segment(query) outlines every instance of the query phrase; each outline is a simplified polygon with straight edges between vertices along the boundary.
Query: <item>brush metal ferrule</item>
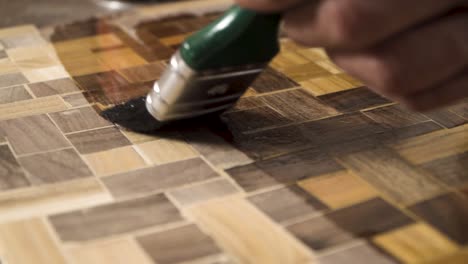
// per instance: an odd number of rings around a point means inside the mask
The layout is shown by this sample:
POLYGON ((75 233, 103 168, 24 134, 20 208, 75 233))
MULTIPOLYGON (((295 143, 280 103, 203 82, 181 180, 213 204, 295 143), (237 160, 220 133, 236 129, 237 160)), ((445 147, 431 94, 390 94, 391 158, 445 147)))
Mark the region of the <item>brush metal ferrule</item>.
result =
POLYGON ((146 105, 150 114, 161 122, 195 117, 223 111, 234 105, 250 85, 263 70, 266 65, 248 65, 240 67, 229 68, 212 71, 197 72, 185 63, 185 62, 178 51, 170 61, 170 65, 155 84, 152 90, 148 95, 146 101, 146 105))

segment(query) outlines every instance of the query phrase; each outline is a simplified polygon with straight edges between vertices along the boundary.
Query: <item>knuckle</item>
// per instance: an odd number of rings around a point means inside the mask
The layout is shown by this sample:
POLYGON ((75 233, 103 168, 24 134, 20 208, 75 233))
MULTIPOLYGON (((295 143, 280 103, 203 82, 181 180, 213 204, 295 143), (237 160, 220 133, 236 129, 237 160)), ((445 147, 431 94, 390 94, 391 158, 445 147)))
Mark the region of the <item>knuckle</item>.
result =
POLYGON ((370 60, 369 70, 374 73, 374 82, 381 90, 387 94, 393 95, 397 95, 401 93, 403 89, 403 83, 401 75, 399 71, 399 67, 394 63, 387 59, 381 56, 372 56, 370 60))

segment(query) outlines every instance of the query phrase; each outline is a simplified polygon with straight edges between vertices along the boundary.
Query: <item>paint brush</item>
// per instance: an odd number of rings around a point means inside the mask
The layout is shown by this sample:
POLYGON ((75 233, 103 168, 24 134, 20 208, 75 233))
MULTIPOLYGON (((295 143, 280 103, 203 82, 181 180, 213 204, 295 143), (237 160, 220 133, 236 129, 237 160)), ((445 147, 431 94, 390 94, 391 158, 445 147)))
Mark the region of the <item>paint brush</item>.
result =
POLYGON ((279 50, 278 34, 281 15, 277 14, 264 14, 242 8, 238 6, 233 6, 226 13, 209 25, 186 39, 179 49, 171 59, 168 67, 146 98, 137 98, 122 105, 118 105, 102 112, 103 116, 113 122, 133 130, 141 132, 153 131, 166 124, 193 118, 219 114, 233 106, 277 54, 279 50))

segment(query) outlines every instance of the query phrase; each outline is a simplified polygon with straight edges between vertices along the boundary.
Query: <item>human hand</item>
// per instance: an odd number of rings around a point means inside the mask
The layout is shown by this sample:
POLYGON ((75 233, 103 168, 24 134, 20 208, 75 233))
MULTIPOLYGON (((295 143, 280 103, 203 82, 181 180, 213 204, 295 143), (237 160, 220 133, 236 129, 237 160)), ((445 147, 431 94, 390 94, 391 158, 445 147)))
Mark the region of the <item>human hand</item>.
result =
POLYGON ((324 47, 333 61, 345 71, 363 81, 369 88, 414 110, 424 111, 449 104, 468 96, 468 0, 422 0, 418 1, 404 0, 243 0, 236 0, 241 6, 255 10, 271 12, 284 11, 284 31, 294 40, 306 45, 324 47))

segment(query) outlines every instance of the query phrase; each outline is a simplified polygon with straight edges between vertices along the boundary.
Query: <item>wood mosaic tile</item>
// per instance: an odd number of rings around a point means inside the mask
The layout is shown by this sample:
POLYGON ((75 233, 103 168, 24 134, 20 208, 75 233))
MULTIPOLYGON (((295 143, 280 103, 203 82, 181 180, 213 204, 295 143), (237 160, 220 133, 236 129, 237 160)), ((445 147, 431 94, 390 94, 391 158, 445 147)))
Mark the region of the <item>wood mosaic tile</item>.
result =
POLYGON ((133 146, 127 146, 125 147, 116 148, 100 152, 93 153, 84 155, 84 158, 94 172, 96 176, 103 176, 121 173, 142 168, 146 166, 145 160, 136 151, 133 146))
POLYGON ((192 186, 184 187, 172 190, 168 192, 169 196, 179 204, 183 206, 189 206, 194 204, 199 203, 212 199, 218 198, 235 194, 240 192, 239 191, 234 184, 229 181, 225 179, 215 179, 215 180, 207 182, 196 184, 192 186))
POLYGON ((274 109, 279 109, 280 113, 289 119, 295 122, 302 122, 310 120, 320 119, 339 114, 336 110, 325 105, 315 98, 311 96, 302 90, 293 90, 284 92, 267 95, 262 97, 266 104, 270 106, 274 109))
POLYGON ((94 264, 110 263, 119 264, 132 263, 147 264, 151 264, 151 262, 140 247, 136 243, 129 239, 116 239, 116 240, 94 243, 82 246, 78 246, 67 249, 66 252, 69 258, 70 263, 75 264, 83 263, 94 264))
POLYGON ((376 149, 374 150, 352 154, 341 159, 346 166, 358 175, 359 175, 381 192, 386 195, 395 202, 408 205, 434 196, 445 191, 444 187, 420 170, 415 169, 409 164, 394 153, 385 149, 376 149))
POLYGON ((203 233, 196 225, 189 225, 161 232, 138 237, 137 239, 144 249, 151 257, 155 263, 167 264, 176 263, 182 263, 188 261, 195 261, 211 255, 215 255, 221 253, 221 251, 211 238, 203 233))
POLYGON ((404 263, 426 263, 432 260, 438 259, 456 252, 459 249, 457 245, 426 224, 418 223, 383 234, 379 235, 373 239, 375 243, 389 252, 404 263))
POLYGON ((219 118, 183 122, 147 135, 130 131, 103 120, 99 115, 105 109, 147 94, 166 67, 170 58, 185 38, 217 18, 221 11, 232 5, 230 0, 199 0, 161 4, 151 3, 110 16, 102 15, 86 20, 37 29, 33 24, 0 30, 0 262, 5 264, 54 263, 230 263, 361 263, 394 264, 398 263, 465 264, 467 256, 466 219, 465 213, 467 205, 468 100, 424 114, 411 112, 376 94, 331 62, 324 49, 303 47, 280 33, 281 51, 235 106, 219 118))
POLYGON ((186 160, 151 167, 103 178, 104 183, 114 196, 114 197, 121 198, 138 195, 144 193, 163 192, 165 189, 179 187, 185 185, 210 179, 218 176, 218 174, 209 167, 204 161, 199 158, 192 159, 186 160))
POLYGON ((59 264, 66 264, 65 259, 42 220, 36 218, 4 224, 0 224, 0 259, 8 263, 18 263, 59 264))
POLYGON ((159 139, 161 140, 152 141, 137 145, 136 148, 145 158, 153 164, 161 164, 187 159, 198 157, 198 153, 189 145, 181 139, 159 139))
POLYGON ((0 190, 6 190, 23 187, 30 185, 30 184, 22 168, 18 163, 18 162, 11 151, 8 145, 0 145, 0 158, 1 156, 0 163, 0 190))
POLYGON ((67 137, 70 141, 77 149, 81 154, 87 154, 109 150, 115 148, 127 146, 131 144, 125 136, 117 129, 113 127, 103 128, 70 134, 67 135, 67 137))
POLYGON ((411 211, 416 214, 438 230, 443 234, 447 236, 452 240, 461 245, 465 245, 468 244, 468 230, 465 224, 468 218, 468 203, 467 205, 468 198, 452 193, 448 193, 426 201, 417 204, 410 207, 411 211))
POLYGON ((315 198, 309 195, 297 186, 291 186, 255 195, 249 197, 248 200, 267 215, 276 221, 280 223, 303 216, 308 216, 316 214, 328 208, 315 198))
POLYGON ((347 263, 351 260, 356 263, 362 263, 385 264, 394 264, 398 263, 398 262, 385 254, 379 251, 370 245, 366 243, 360 243, 356 245, 338 252, 334 254, 330 254, 319 258, 320 263, 325 264, 336 264, 347 263))
POLYGON ((92 173, 74 149, 66 149, 57 151, 37 154, 21 157, 18 160, 24 169, 28 174, 28 179, 33 185, 37 185, 51 183, 66 181, 86 177, 92 176, 92 173))
POLYGON ((348 171, 340 171, 331 174, 315 177, 298 182, 298 185, 311 194, 316 197, 330 208, 336 209, 349 206, 355 204, 374 198, 378 195, 378 192, 363 180, 348 171))
POLYGON ((0 104, 4 104, 9 103, 25 100, 32 99, 32 97, 29 93, 25 88, 24 86, 15 86, 11 87, 5 88, 0 89, 0 104))
POLYGON ((223 200, 214 200, 192 208, 190 212, 198 222, 204 225, 208 234, 214 238, 220 245, 225 250, 240 263, 306 263, 311 261, 312 256, 283 230, 273 224, 264 216, 257 211, 245 201, 239 198, 227 198, 223 200), (245 220, 249 222, 249 225, 244 225, 245 220))
POLYGON ((55 80, 39 83, 28 84, 29 87, 36 97, 43 97, 52 95, 70 93, 79 91, 79 89, 73 81, 73 80, 67 78, 65 79, 61 79, 55 80))
POLYGON ((64 133, 70 133, 100 128, 105 127, 112 126, 112 124, 97 114, 95 110, 91 107, 85 107, 81 108, 78 108, 62 112, 54 113, 50 114, 50 116, 60 129, 64 133))
POLYGON ((6 74, 0 75, 0 88, 23 84, 28 83, 28 81, 23 74, 19 73, 9 73, 11 74, 6 74))
POLYGON ((6 104, 0 105, 0 120, 7 120, 24 117, 49 113, 62 111, 67 110, 67 106, 63 100, 58 96, 49 96, 49 97, 27 100, 18 101, 6 104))
POLYGON ((1 222, 7 222, 39 216, 55 214, 77 209, 91 207, 102 204, 111 202, 112 198, 101 185, 98 181, 92 178, 82 179, 55 184, 44 185, 18 189, 0 194, 0 212, 2 216, 1 222))
POLYGON ((117 234, 120 234, 154 226, 167 224, 173 222, 181 221, 182 219, 178 211, 164 195, 159 194, 151 196, 105 205, 95 207, 51 216, 50 221, 60 237, 62 241, 85 241, 117 234))
POLYGON ((366 87, 361 87, 353 89, 331 93, 326 94, 319 97, 322 101, 338 110, 339 111, 345 113, 352 112, 385 104, 390 103, 390 101, 371 91, 366 87))
POLYGON ((14 152, 18 155, 30 154, 34 153, 50 151, 65 148, 70 146, 69 142, 65 138, 58 129, 46 115, 39 115, 35 116, 27 117, 3 121, 0 122, 0 129, 1 129, 11 145, 14 152), (34 133, 30 133, 30 131, 34 131, 34 133))

